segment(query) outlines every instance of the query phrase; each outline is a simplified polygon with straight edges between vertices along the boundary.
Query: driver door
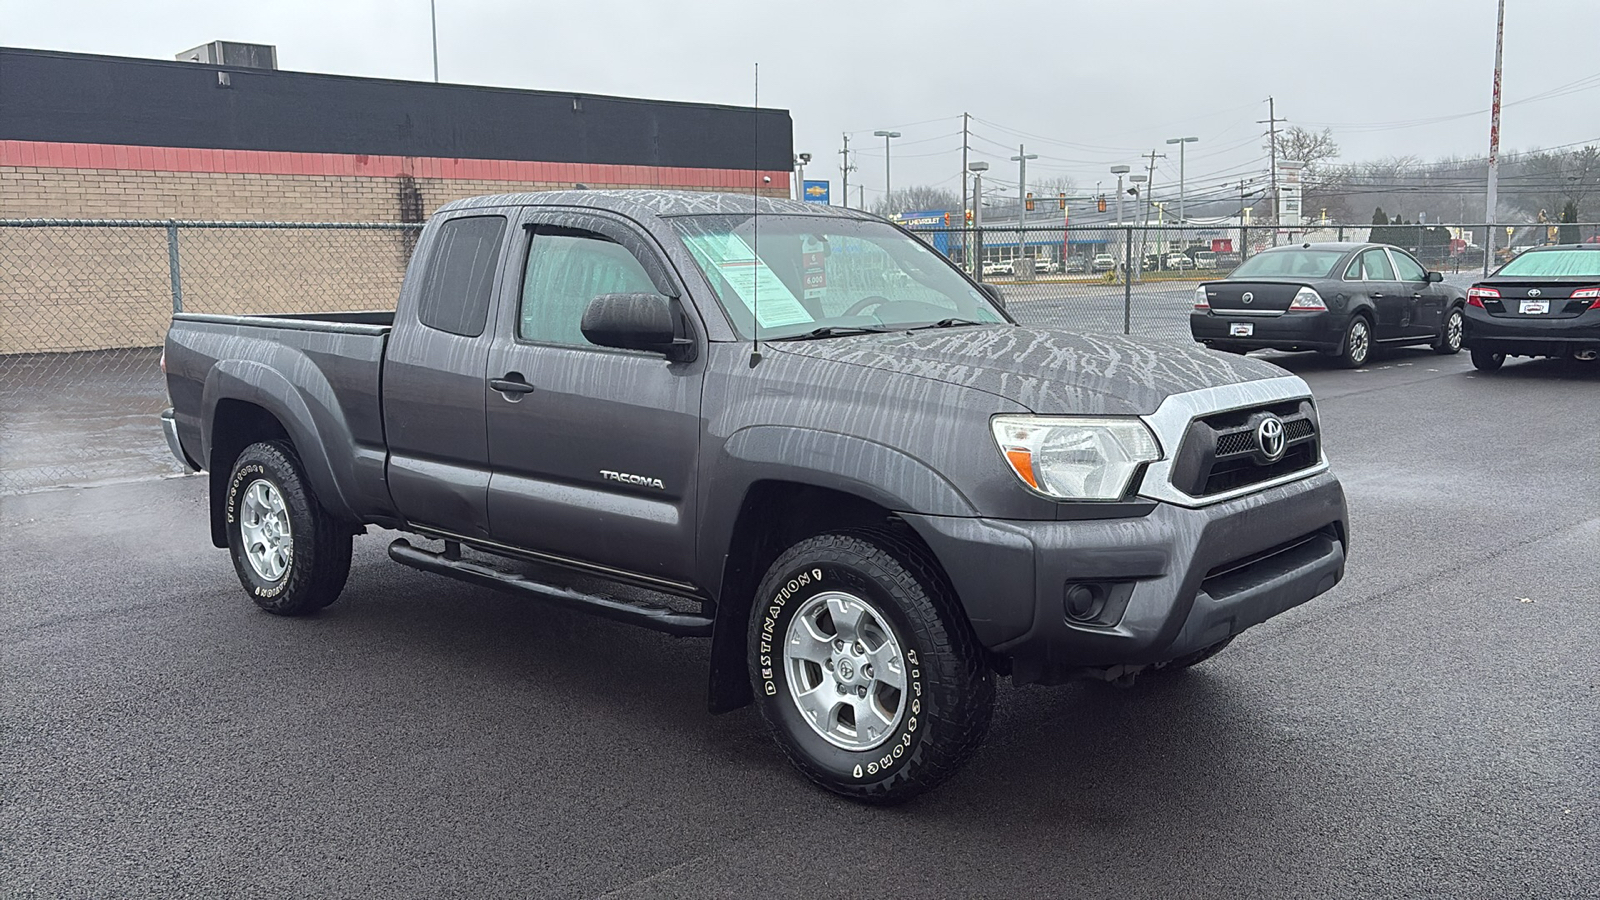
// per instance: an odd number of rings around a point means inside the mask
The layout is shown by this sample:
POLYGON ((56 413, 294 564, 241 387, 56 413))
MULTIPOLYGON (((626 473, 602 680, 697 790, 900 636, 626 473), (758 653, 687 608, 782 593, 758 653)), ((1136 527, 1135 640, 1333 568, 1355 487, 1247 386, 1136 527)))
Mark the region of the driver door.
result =
POLYGON ((705 347, 689 362, 671 362, 661 354, 593 346, 580 328, 585 309, 596 295, 639 291, 682 296, 651 240, 628 224, 605 217, 533 208, 524 213, 522 257, 507 275, 511 283, 488 355, 489 525, 494 541, 568 562, 672 586, 689 585, 695 556, 697 466, 705 347))

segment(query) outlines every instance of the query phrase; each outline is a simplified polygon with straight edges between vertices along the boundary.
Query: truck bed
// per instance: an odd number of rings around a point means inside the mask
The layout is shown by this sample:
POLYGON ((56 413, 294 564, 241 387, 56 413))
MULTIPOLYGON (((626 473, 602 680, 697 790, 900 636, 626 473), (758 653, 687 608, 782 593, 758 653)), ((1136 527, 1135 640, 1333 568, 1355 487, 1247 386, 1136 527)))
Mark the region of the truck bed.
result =
POLYGON ((380 389, 384 352, 394 317, 392 310, 291 315, 245 315, 175 314, 166 340, 165 369, 178 437, 188 459, 204 466, 215 442, 228 438, 209 432, 217 396, 244 398, 274 417, 287 430, 326 503, 341 516, 359 522, 390 517, 392 509, 384 478, 386 455, 380 389))

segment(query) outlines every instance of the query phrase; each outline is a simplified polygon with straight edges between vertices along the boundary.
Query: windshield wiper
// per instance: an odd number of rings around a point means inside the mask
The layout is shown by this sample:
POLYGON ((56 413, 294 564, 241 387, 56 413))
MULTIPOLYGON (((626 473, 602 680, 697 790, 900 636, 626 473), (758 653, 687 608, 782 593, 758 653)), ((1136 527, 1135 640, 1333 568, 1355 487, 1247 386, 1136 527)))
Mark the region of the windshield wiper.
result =
POLYGON ((823 326, 801 334, 767 339, 773 341, 798 341, 849 335, 876 333, 886 333, 892 329, 864 326, 823 326))
POLYGON ((976 326, 992 324, 969 319, 952 317, 940 320, 934 323, 910 327, 904 330, 910 331, 934 328, 944 328, 964 326, 976 326))

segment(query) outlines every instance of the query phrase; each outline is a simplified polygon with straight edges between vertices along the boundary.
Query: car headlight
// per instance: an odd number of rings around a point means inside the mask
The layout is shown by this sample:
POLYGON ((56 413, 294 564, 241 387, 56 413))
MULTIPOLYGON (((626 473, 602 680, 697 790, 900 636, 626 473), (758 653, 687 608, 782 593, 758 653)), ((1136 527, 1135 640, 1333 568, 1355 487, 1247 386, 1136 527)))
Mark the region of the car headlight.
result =
POLYGON ((1003 457, 1019 479, 1033 491, 1057 499, 1084 500, 1120 500, 1141 465, 1161 459, 1161 449, 1148 427, 1138 418, 1091 418, 1002 415, 992 418, 992 431, 1003 457))

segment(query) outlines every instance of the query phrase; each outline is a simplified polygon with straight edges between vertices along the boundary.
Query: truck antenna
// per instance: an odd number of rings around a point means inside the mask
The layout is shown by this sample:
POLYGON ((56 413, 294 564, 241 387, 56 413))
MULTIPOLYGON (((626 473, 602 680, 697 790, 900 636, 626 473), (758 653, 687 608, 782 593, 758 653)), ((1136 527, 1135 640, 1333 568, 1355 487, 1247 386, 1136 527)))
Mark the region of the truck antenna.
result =
POLYGON ((759 61, 754 64, 754 89, 753 128, 754 132, 752 198, 752 228, 753 232, 752 249, 752 297, 751 304, 753 320, 752 350, 748 366, 753 369, 762 359, 759 343, 759 289, 760 279, 758 269, 760 264, 759 249, 759 210, 761 177, 759 147, 759 61))

